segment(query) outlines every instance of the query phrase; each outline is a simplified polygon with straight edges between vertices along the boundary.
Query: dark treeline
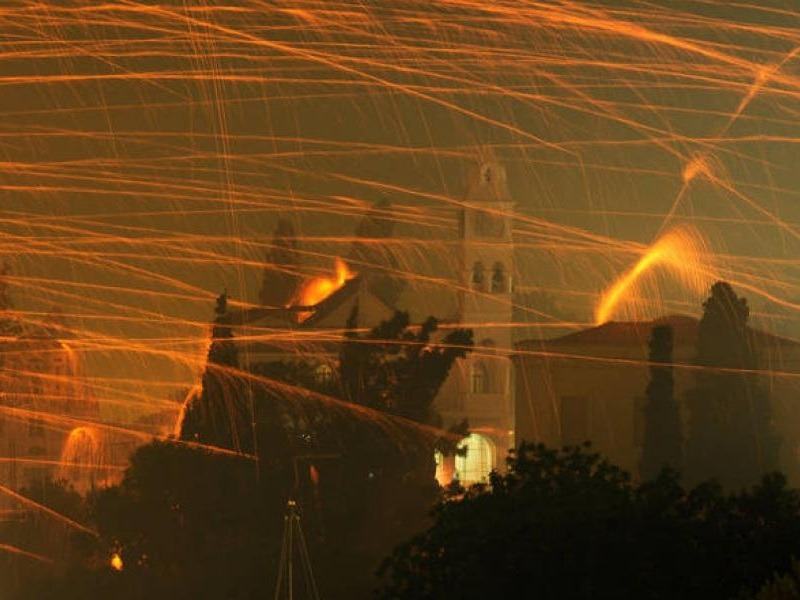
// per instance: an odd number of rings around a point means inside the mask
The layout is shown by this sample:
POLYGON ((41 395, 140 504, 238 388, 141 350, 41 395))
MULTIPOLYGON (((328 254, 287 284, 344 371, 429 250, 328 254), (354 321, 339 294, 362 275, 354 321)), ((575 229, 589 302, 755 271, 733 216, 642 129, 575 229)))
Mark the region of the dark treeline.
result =
MULTIPOLYGON (((492 597, 761 599, 800 598, 800 496, 776 470, 778 441, 771 427, 769 397, 757 379, 758 350, 748 325, 748 306, 726 283, 716 283, 706 303, 699 329, 693 383, 685 398, 676 397, 673 369, 673 331, 659 326, 651 332, 644 441, 639 477, 633 478, 585 447, 554 450, 525 442, 510 458, 507 474, 493 473, 489 484, 442 490, 435 480, 434 451, 451 452, 469 427, 464 422, 446 436, 433 402, 453 363, 468 354, 472 332, 455 329, 436 343, 437 323, 433 318, 414 329, 402 312, 367 333, 357 334, 357 308, 348 320, 348 333, 330 364, 287 361, 260 364, 254 378, 241 371, 225 295, 218 302, 202 393, 187 407, 180 440, 152 443, 137 450, 121 484, 93 492, 85 502, 58 483, 29 494, 97 529, 98 537, 63 529, 59 564, 14 571, 21 593, 8 598, 164 598, 237 599, 270 597, 275 587, 287 500, 297 499, 314 573, 323 598, 463 599, 492 597), (242 451, 242 456, 217 454, 181 442, 195 442, 242 451), (120 553, 125 566, 118 573, 108 566, 112 552, 120 553)), ((35 550, 49 548, 39 520, 18 525, 14 540, 35 550)), ((304 597, 299 575, 296 597, 304 597)))
POLYGON ((435 525, 396 550, 383 569, 387 580, 379 597, 387 599, 494 598, 591 599, 726 599, 745 598, 776 573, 790 571, 793 557, 800 554, 800 497, 779 474, 770 475, 751 489, 726 494, 718 483, 705 483, 688 490, 682 487, 675 472, 664 470, 655 480, 635 485, 628 474, 581 447, 555 451, 540 446, 523 444, 511 460, 508 474, 493 476, 489 486, 474 486, 460 500, 441 503, 435 511, 435 525))
POLYGON ((348 332, 333 366, 296 360, 261 364, 253 377, 239 370, 238 351, 225 294, 218 299, 202 392, 186 408, 179 441, 148 444, 136 452, 121 484, 92 494, 88 501, 91 520, 101 536, 82 564, 73 566, 62 577, 40 579, 26 587, 22 597, 67 599, 112 596, 118 598, 262 598, 274 589, 287 500, 297 500, 317 582, 324 598, 367 598, 378 583, 374 573, 393 547, 429 524, 429 511, 442 495, 435 477, 434 451, 451 452, 466 432, 466 422, 447 435, 432 403, 455 361, 467 355, 472 343, 471 330, 455 329, 437 339, 438 322, 432 318, 413 328, 406 313, 399 312, 366 334, 357 334, 358 308, 349 316, 348 332), (227 456, 180 444, 183 440, 242 452, 241 456, 227 456), (125 562, 122 572, 112 573, 107 561, 115 548, 125 562))

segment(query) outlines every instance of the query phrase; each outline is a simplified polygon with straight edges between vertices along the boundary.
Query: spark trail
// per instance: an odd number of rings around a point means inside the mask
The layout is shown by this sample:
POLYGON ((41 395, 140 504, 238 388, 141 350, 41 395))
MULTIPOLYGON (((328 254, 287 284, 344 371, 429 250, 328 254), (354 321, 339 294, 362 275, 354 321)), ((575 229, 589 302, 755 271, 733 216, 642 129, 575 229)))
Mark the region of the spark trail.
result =
MULTIPOLYGON (((1 416, 22 426, 32 422, 66 442, 70 431, 96 431, 134 446, 171 435, 188 391, 199 384, 209 346, 214 299, 227 287, 232 311, 262 310, 260 291, 282 276, 296 283, 294 305, 315 305, 356 275, 385 277, 403 285, 399 303, 413 297, 415 313, 447 318, 464 298, 492 299, 492 292, 471 287, 460 257, 461 220, 469 171, 488 155, 505 165, 514 207, 485 209, 486 220, 510 218, 514 246, 488 235, 476 242, 485 249, 514 251, 512 318, 469 323, 479 341, 488 330, 511 330, 515 339, 545 338, 617 317, 698 312, 704 285, 721 276, 748 294, 758 326, 800 339, 800 253, 797 170, 791 159, 800 141, 797 10, 748 4, 727 7, 725 15, 708 3, 640 2, 576 2, 442 0, 365 3, 354 0, 315 0, 154 3, 128 1, 100 4, 49 1, 6 3, 0 11, 0 264, 7 263, 0 277, 0 391, 17 404, 0 406, 1 416), (291 221, 295 241, 288 250, 273 237, 279 219, 291 221)), ((280 327, 233 327, 233 334, 249 345, 277 345, 295 359, 326 359, 324 345, 341 338, 342 330, 316 329, 295 320, 280 327)), ((258 378, 253 380, 301 403, 315 402, 366 420, 381 416, 258 378)), ((79 471, 96 457, 13 456, 3 450, 0 467, 18 459, 79 471)), ((513 347, 489 349, 478 344, 476 354, 510 356, 513 347)), ((397 436, 397 423, 380 422, 397 436)))

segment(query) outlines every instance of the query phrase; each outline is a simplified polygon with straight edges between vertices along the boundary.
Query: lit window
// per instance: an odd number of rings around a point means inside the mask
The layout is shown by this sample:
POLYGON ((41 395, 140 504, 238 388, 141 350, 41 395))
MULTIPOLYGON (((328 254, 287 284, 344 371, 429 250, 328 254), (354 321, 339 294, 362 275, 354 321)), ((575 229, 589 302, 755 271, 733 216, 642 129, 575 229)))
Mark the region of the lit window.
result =
POLYGON ((461 452, 457 453, 455 460, 456 476, 463 485, 469 485, 475 483, 487 482, 490 473, 494 467, 494 445, 491 440, 480 434, 472 433, 458 444, 458 448, 461 452))

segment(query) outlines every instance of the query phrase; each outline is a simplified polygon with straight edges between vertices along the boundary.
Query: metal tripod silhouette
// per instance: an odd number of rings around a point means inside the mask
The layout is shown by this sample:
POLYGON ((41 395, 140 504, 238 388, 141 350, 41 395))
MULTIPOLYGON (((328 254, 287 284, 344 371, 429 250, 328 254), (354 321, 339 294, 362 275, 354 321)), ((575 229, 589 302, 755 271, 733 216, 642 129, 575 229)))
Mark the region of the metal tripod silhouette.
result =
POLYGON ((305 583, 306 597, 315 600, 319 600, 320 598, 314 577, 309 555, 301 525, 297 504, 294 500, 289 500, 287 504, 287 510, 284 520, 284 526, 282 546, 279 562, 277 579, 274 600, 294 600, 295 554, 299 554, 300 564, 300 575, 305 583))

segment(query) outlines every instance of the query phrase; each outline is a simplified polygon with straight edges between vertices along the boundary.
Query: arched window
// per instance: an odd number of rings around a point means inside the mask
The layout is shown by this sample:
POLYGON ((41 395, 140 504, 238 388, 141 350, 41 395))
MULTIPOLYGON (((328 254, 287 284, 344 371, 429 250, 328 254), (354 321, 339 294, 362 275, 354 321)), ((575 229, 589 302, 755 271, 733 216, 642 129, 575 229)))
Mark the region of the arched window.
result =
POLYGON ((333 379, 333 369, 327 364, 324 363, 317 366, 314 371, 314 376, 315 382, 319 385, 326 385, 330 383, 333 379))
POLYGON ((500 293, 505 292, 507 287, 506 280, 506 276, 503 265, 499 262, 494 264, 492 271, 491 290, 494 293, 500 293))
POLYGON ((470 388, 472 393, 479 394, 487 393, 489 390, 489 382, 488 371, 485 364, 482 362, 473 362, 471 368, 471 377, 470 388))
POLYGON ((473 288, 478 289, 483 289, 484 285, 485 277, 485 271, 483 263, 479 261, 476 261, 473 267, 471 283, 473 288))
POLYGON ((458 446, 459 451, 456 455, 455 462, 456 476, 462 485, 467 485, 488 481, 488 477, 494 466, 495 448, 493 443, 489 438, 476 433, 472 433, 461 441, 458 446))

